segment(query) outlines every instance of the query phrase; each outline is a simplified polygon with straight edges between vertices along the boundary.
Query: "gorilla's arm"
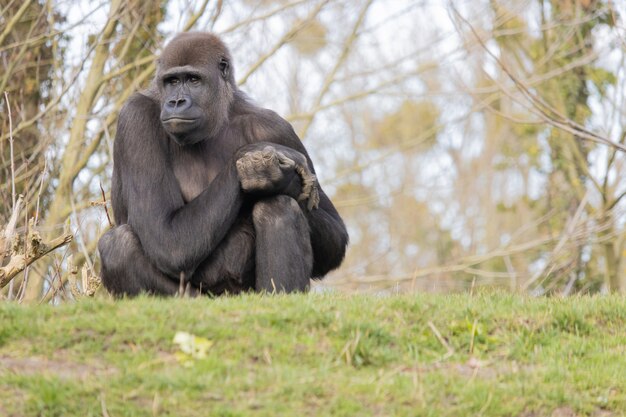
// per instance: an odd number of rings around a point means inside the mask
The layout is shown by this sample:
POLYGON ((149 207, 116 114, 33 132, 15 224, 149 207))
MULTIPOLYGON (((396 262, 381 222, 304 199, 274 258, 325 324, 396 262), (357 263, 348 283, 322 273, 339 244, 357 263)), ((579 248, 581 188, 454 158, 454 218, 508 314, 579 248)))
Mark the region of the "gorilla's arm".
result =
POLYGON ((261 195, 269 195, 282 194, 290 196, 300 202, 305 202, 309 211, 319 206, 319 187, 317 179, 310 169, 307 160, 303 154, 285 146, 268 142, 258 142, 241 147, 236 154, 236 166, 243 191, 252 194, 261 195))
POLYGON ((120 112, 115 148, 115 157, 121 183, 122 203, 128 214, 127 221, 136 233, 146 254, 160 270, 172 277, 177 277, 182 270, 189 278, 196 268, 218 245, 235 221, 244 199, 240 186, 234 162, 228 164, 209 186, 198 197, 185 204, 178 184, 167 156, 166 136, 160 125, 158 103, 148 97, 136 94, 120 112))
MULTIPOLYGON (((309 223, 312 249, 314 254, 313 277, 321 277, 331 270, 339 266, 344 257, 349 238, 345 225, 331 201, 316 181, 316 188, 315 193, 318 200, 317 208, 311 209, 309 198, 300 201, 300 205, 309 223)), ((240 122, 243 130, 248 136, 249 141, 256 144, 260 147, 264 147, 266 142, 272 142, 268 145, 277 144, 277 150, 292 159, 308 165, 308 169, 314 176, 315 172, 313 164, 305 148, 290 124, 275 113, 269 110, 259 109, 258 113, 248 116, 240 122)), ((296 193, 301 193, 303 184, 299 182, 296 193)), ((251 144, 237 152, 240 157, 243 150, 250 149, 251 144)))

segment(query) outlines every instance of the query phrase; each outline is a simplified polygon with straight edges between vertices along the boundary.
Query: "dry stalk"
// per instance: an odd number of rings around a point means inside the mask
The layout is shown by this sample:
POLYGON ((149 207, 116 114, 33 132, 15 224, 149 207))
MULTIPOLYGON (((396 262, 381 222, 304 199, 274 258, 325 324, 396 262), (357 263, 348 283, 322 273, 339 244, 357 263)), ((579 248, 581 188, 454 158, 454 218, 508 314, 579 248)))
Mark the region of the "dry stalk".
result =
POLYGON ((11 176, 12 196, 12 207, 15 212, 16 202, 15 175, 14 149, 14 144, 13 131, 11 109, 8 94, 5 90, 4 95, 7 107, 8 116, 9 124, 9 133, 10 155, 11 176))
POLYGON ((437 339, 447 351, 445 355, 444 354, 443 359, 446 359, 453 355, 455 351, 454 350, 447 342, 436 327, 430 320, 427 324, 437 339))
POLYGON ((105 212, 108 222, 109 225, 112 229, 113 225, 107 207, 107 202, 104 190, 102 186, 102 184, 100 181, 100 188, 102 197, 102 201, 105 212))
POLYGON ((20 212, 23 201, 23 197, 24 196, 20 195, 17 200, 14 206, 13 211, 5 228, 0 238, 0 259, 0 264, 4 263, 4 259, 11 254, 10 247, 14 236, 19 214, 20 212))

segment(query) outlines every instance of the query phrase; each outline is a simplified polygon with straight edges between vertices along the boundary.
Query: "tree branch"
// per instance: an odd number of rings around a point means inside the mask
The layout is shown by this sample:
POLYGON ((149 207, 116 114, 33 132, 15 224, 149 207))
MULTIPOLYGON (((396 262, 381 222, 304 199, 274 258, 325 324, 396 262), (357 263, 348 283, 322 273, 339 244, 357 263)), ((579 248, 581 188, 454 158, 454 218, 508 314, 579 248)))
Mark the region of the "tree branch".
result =
POLYGON ((73 234, 65 234, 46 243, 42 239, 39 233, 33 229, 31 224, 26 240, 26 250, 22 253, 17 253, 19 245, 14 244, 14 248, 13 253, 7 265, 0 268, 0 288, 4 287, 18 274, 34 262, 56 249, 67 244, 73 240, 73 234))

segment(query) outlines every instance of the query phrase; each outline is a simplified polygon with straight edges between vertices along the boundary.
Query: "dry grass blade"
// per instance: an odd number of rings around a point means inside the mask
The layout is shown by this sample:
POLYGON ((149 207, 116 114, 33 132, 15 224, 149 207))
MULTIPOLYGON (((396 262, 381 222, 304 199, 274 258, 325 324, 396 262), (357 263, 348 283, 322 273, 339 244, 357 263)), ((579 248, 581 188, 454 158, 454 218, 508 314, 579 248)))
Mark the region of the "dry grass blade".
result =
POLYGON ((450 346, 446 340, 441 334, 434 324, 430 321, 427 324, 435 336, 442 345, 444 347, 447 349, 447 353, 444 355, 443 359, 446 359, 454 354, 454 349, 450 346))

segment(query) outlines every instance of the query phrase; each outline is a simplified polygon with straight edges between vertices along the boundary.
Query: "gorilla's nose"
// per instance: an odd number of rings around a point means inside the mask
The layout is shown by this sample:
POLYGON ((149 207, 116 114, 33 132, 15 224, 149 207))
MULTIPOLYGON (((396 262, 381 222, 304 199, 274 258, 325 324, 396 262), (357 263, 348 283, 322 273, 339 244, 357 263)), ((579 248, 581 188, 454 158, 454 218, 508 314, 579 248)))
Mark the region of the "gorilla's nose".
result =
POLYGON ((174 111, 179 112, 187 110, 190 106, 190 101, 183 97, 179 98, 173 99, 167 101, 167 106, 170 111, 174 111))

